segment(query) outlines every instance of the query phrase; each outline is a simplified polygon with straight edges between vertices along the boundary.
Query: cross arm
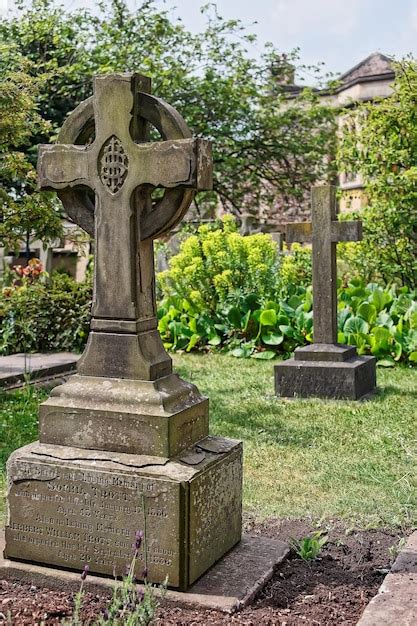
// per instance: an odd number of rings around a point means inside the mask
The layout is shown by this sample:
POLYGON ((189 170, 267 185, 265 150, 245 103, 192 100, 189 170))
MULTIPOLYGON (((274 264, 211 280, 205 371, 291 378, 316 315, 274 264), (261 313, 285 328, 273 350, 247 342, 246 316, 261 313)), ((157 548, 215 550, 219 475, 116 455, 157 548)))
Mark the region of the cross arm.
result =
POLYGON ((362 240, 362 220, 350 221, 343 221, 341 222, 332 220, 331 225, 331 240, 333 243, 354 241, 358 241, 362 240))
POLYGON ((91 182, 88 182, 89 158, 88 148, 85 146, 76 146, 63 144, 47 145, 39 145, 38 172, 39 188, 56 190, 83 185, 91 186, 91 182))
POLYGON ((212 188, 212 171, 211 142, 198 138, 196 139, 188 139, 172 140, 143 144, 137 144, 135 164, 136 174, 134 178, 136 185, 149 184, 156 187, 173 188, 181 186, 193 188, 197 190, 208 190, 212 188))
POLYGON ((297 223, 287 223, 285 226, 285 236, 287 244, 291 244, 296 242, 301 243, 311 243, 312 239, 312 226, 311 222, 301 222, 297 223))

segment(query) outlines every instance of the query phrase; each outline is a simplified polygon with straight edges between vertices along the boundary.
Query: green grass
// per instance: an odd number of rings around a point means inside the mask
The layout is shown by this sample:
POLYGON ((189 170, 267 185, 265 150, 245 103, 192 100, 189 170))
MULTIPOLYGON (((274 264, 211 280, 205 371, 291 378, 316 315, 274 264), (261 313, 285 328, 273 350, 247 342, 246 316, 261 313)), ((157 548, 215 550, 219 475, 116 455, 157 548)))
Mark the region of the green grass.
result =
MULTIPOLYGON (((379 395, 366 402, 276 399, 273 390, 273 368, 271 363, 248 360, 239 360, 221 355, 193 355, 174 356, 175 366, 180 375, 196 384, 204 394, 210 397, 211 432, 243 440, 245 453, 244 478, 244 507, 258 516, 329 518, 343 518, 353 524, 366 525, 408 526, 417 523, 416 480, 417 470, 416 463, 417 370, 402 368, 378 370, 379 395)), ((13 449, 36 438, 37 422, 37 404, 44 395, 34 390, 1 396, 0 423, 0 459, 3 471, 6 458, 13 449)))
MULTIPOLYGON (((4 495, 6 486, 5 475, 5 468, 7 459, 12 451, 38 438, 38 426, 37 415, 39 403, 48 396, 46 393, 30 387, 24 389, 14 392, 5 393, 0 391, 0 492, 4 495)), ((0 521, 4 514, 4 497, 0 497, 0 521)))

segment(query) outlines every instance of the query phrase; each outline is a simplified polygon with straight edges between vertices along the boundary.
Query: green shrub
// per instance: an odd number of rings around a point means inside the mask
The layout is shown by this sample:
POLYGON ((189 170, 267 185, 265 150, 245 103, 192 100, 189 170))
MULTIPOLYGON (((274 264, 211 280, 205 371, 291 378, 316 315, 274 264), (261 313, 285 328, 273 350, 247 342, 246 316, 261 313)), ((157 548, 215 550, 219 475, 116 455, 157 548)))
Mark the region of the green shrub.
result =
POLYGON ((342 287, 339 291, 339 327, 338 342, 357 346, 358 354, 372 354, 380 359, 380 365, 390 365, 402 360, 412 364, 417 364, 417 293, 405 287, 398 288, 395 284, 389 288, 384 288, 375 283, 364 284, 360 279, 352 279, 347 286, 342 287))
POLYGON ((89 327, 91 298, 92 292, 90 282, 78 283, 68 276, 61 274, 54 274, 49 280, 46 278, 32 281, 24 277, 18 282, 4 288, 0 294, 0 320, 2 331, 0 341, 0 354, 5 355, 20 352, 81 351, 87 339, 89 327))
POLYGON ((311 248, 305 247, 298 243, 293 243, 291 246, 291 254, 283 256, 280 272, 280 283, 284 291, 291 285, 296 285, 304 287, 311 285, 312 281, 312 261, 311 248))
POLYGON ((200 226, 196 233, 182 242, 179 253, 170 259, 168 270, 158 275, 158 285, 164 296, 159 311, 159 328, 167 348, 190 350, 207 346, 225 346, 235 356, 250 356, 267 359, 275 357, 275 351, 266 347, 279 345, 284 352, 291 352, 296 346, 304 343, 311 335, 311 297, 302 299, 297 292, 300 286, 311 281, 311 254, 298 246, 294 256, 282 258, 270 235, 258 234, 244 237, 238 233, 235 219, 227 215, 213 227, 200 226), (298 285, 296 289, 291 283, 296 276, 298 285))
POLYGON ((406 58, 395 64, 395 78, 390 96, 362 103, 344 112, 344 121, 338 144, 337 158, 339 170, 348 173, 360 174, 364 185, 364 198, 367 204, 360 212, 364 230, 364 241, 353 252, 356 261, 366 266, 366 271, 373 274, 373 279, 381 276, 385 282, 396 282, 414 289, 417 284, 417 230, 416 207, 417 157, 416 145, 417 139, 417 116, 415 104, 417 96, 417 61, 412 58, 406 58))
POLYGON ((170 259, 168 270, 157 275, 158 285, 165 297, 178 296, 187 301, 187 305, 193 309, 215 315, 218 308, 228 304, 236 304, 255 291, 260 299, 268 298, 277 293, 280 258, 276 245, 269 235, 259 234, 243 237, 237 231, 237 224, 233 217, 227 215, 214 226, 203 225, 199 227, 196 234, 190 236, 181 243, 179 254, 170 259))

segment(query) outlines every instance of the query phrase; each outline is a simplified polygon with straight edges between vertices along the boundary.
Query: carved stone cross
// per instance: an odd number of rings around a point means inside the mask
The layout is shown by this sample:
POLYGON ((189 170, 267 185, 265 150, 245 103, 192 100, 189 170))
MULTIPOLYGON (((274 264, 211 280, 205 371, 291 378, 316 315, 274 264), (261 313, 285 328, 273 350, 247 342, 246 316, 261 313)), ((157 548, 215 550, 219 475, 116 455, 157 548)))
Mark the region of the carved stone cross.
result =
POLYGON ((286 233, 287 243, 300 242, 312 242, 313 272, 313 327, 314 343, 295 349, 293 358, 286 360, 275 366, 275 386, 277 395, 283 397, 313 397, 358 399, 372 392, 376 384, 376 361, 374 357, 358 355, 355 346, 337 343, 338 330, 337 325, 337 281, 336 248, 337 243, 343 241, 358 241, 362 239, 362 225, 361 221, 339 222, 337 218, 335 186, 319 186, 312 189, 312 223, 287 224, 286 233))
POLYGON ((327 344, 337 343, 337 282, 336 243, 344 241, 358 241, 362 239, 362 221, 337 221, 336 196, 336 188, 332 186, 319 186, 313 188, 311 209, 312 217, 312 223, 294 223, 286 225, 286 240, 288 244, 296 242, 312 242, 313 280, 313 293, 314 343, 327 344))
POLYGON ((58 138, 59 144, 40 146, 38 168, 40 188, 58 190, 67 212, 76 223, 95 236, 95 274, 91 329, 88 345, 78 367, 79 373, 84 375, 153 380, 171 373, 171 360, 163 348, 157 329, 154 283, 153 238, 171 228, 180 220, 193 198, 193 190, 211 189, 211 169, 210 144, 204 140, 193 138, 182 117, 164 101, 149 95, 150 80, 137 74, 112 74, 94 78, 94 97, 81 105, 69 117, 58 138), (151 191, 158 187, 167 190, 163 198, 152 205, 151 191), (164 141, 149 142, 149 124, 158 130, 164 141), (87 192, 87 188, 95 194, 95 209, 87 192))
POLYGON ((157 331, 152 240, 177 224, 189 207, 195 190, 211 188, 210 144, 192 136, 182 117, 168 104, 149 94, 150 81, 138 75, 118 74, 95 78, 94 97, 83 102, 69 115, 58 136, 58 146, 40 146, 39 175, 41 188, 56 189, 69 217, 95 238, 95 285, 92 326, 87 346, 74 375, 53 390, 39 410, 39 441, 15 451, 8 462, 8 506, 5 557, 78 571, 88 562, 91 573, 117 576, 122 573, 138 528, 146 531, 146 540, 138 552, 133 574, 158 584, 168 579, 170 586, 184 591, 242 539, 242 445, 239 441, 209 436, 209 401, 191 384, 172 372, 171 359, 165 351, 157 331), (160 141, 149 142, 151 126, 159 133, 160 141))

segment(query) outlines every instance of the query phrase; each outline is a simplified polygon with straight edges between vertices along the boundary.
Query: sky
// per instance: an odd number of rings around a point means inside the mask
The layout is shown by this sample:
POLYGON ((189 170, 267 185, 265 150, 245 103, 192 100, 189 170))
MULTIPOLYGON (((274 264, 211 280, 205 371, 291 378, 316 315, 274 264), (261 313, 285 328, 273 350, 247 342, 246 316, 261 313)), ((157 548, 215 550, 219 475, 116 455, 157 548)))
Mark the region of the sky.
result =
MULTIPOLYGON (((250 30, 258 35, 258 43, 250 52, 258 57, 265 42, 270 41, 283 53, 297 47, 301 48, 301 61, 306 64, 325 63, 325 68, 335 73, 343 73, 374 51, 401 57, 411 52, 417 57, 417 0, 322 0, 217 0, 218 11, 224 18, 239 18, 250 30)), ((180 17, 187 28, 196 33, 204 27, 204 18, 198 8, 208 0, 155 0, 155 5, 171 10, 172 14, 180 17)), ((94 8, 95 0, 60 0, 68 10, 81 7, 94 8)), ((13 0, 0 0, 0 15, 13 6, 13 0)), ((131 8, 141 5, 141 0, 127 0, 131 8)))

